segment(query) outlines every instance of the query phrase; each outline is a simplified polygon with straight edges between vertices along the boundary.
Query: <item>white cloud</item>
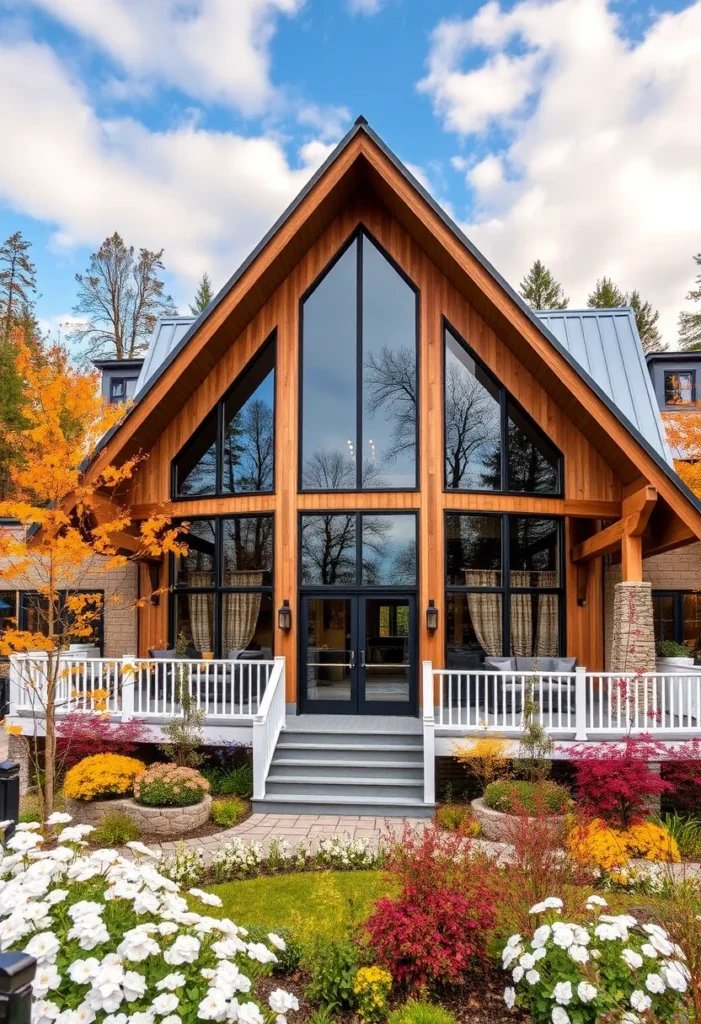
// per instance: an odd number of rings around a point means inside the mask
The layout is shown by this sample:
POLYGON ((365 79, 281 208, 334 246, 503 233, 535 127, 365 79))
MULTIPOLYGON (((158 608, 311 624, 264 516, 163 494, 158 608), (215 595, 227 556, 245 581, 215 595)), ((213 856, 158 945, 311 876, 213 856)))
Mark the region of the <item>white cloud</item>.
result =
POLYGON ((49 47, 26 41, 12 46, 0 46, 0 137, 18 140, 11 160, 0 161, 0 199, 14 209, 55 226, 55 246, 98 245, 106 235, 118 230, 131 245, 165 249, 165 263, 188 293, 205 268, 217 282, 224 282, 307 180, 331 148, 325 143, 309 141, 299 153, 300 166, 292 167, 278 141, 264 136, 252 137, 202 130, 193 119, 166 131, 152 131, 132 119, 105 121, 96 116, 83 85, 70 78, 49 47))
POLYGON ((382 0, 348 0, 348 8, 351 14, 359 14, 367 16, 372 16, 380 12, 382 4, 382 0))
POLYGON ((299 105, 296 114, 298 122, 302 125, 311 128, 322 140, 336 142, 347 131, 351 118, 351 114, 347 107, 339 106, 333 106, 323 107, 311 102, 304 102, 299 105))
POLYGON ((441 23, 433 33, 426 74, 418 88, 429 94, 445 128, 466 140, 472 134, 496 129, 503 138, 498 150, 475 162, 459 155, 452 165, 466 176, 476 202, 471 224, 464 225, 466 232, 513 284, 519 281, 535 257, 549 262, 575 304, 583 304, 597 277, 610 274, 624 290, 637 288, 659 308, 665 339, 676 345, 676 318, 693 277, 692 253, 698 250, 701 236, 701 146, 698 71, 701 54, 701 0, 683 10, 658 16, 638 42, 625 39, 622 21, 603 0, 523 0, 506 12, 491 1, 472 18, 441 23))
POLYGON ((270 44, 278 15, 294 15, 302 8, 303 0, 143 0, 31 0, 34 4, 102 49, 120 66, 127 81, 122 83, 121 90, 132 95, 134 89, 150 82, 178 88, 197 99, 231 106, 248 116, 257 116, 269 109, 279 98, 270 79, 270 44))

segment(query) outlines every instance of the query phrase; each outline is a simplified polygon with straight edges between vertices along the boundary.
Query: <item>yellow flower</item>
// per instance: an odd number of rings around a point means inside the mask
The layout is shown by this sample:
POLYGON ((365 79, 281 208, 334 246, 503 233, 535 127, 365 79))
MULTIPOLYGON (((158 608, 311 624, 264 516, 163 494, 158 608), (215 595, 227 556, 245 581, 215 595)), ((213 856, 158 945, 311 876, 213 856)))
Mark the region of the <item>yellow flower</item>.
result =
POLYGON ((145 764, 137 759, 116 754, 97 754, 84 759, 67 772, 63 791, 68 799, 91 800, 103 796, 127 794, 131 793, 136 778, 145 771, 145 764))

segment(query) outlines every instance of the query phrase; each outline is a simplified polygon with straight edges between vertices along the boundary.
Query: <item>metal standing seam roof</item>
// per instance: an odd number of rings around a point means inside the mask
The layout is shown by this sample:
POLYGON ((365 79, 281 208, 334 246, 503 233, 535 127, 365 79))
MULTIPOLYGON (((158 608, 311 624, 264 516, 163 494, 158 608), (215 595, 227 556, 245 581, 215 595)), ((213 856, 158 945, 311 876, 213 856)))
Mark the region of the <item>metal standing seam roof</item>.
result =
MULTIPOLYGON (((654 392, 635 324, 634 314, 630 306, 612 309, 561 310, 537 312, 538 318, 545 324, 580 367, 585 371, 665 461, 672 462, 654 392)), ((179 345, 196 318, 179 316, 158 319, 137 385, 136 399, 179 345)))

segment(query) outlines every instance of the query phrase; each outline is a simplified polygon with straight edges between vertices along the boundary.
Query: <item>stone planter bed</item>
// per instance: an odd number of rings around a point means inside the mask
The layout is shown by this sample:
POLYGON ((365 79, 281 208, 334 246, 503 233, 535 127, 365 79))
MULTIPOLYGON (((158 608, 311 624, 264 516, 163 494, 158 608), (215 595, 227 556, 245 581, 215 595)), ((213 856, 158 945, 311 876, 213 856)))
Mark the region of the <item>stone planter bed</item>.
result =
POLYGON ((213 798, 207 793, 199 803, 183 807, 155 807, 139 804, 132 797, 101 800, 85 801, 66 799, 66 811, 73 816, 74 823, 83 823, 97 826, 106 815, 116 812, 125 813, 140 826, 142 833, 166 839, 177 837, 193 832, 208 823, 213 798))
MULTIPOLYGON (((516 815, 500 812, 488 807, 481 797, 472 801, 471 805, 476 819, 481 827, 480 836, 495 842, 509 843, 510 827, 518 820, 516 815)), ((565 827, 565 815, 552 815, 547 818, 555 827, 565 827)))

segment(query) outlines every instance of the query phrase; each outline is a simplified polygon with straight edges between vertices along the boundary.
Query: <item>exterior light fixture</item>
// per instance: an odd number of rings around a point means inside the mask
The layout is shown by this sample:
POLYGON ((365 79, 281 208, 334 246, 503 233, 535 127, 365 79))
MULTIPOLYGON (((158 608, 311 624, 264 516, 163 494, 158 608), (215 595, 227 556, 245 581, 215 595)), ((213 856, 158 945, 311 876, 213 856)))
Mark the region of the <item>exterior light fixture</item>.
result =
POLYGON ((430 599, 426 612, 426 627, 429 632, 434 633, 438 627, 438 610, 433 599, 430 599))
POLYGON ((284 598, 282 606, 278 610, 277 617, 278 615, 278 628, 283 631, 288 632, 291 627, 291 609, 288 600, 284 598))

